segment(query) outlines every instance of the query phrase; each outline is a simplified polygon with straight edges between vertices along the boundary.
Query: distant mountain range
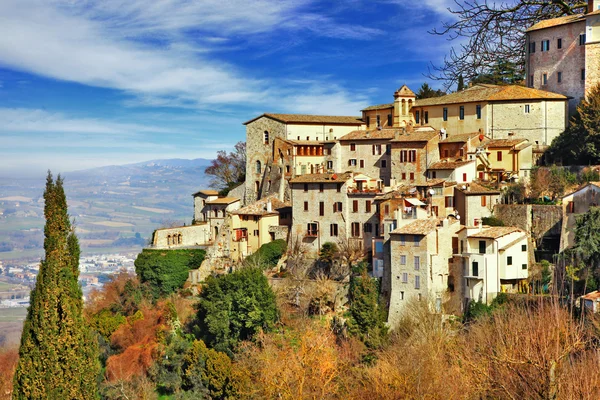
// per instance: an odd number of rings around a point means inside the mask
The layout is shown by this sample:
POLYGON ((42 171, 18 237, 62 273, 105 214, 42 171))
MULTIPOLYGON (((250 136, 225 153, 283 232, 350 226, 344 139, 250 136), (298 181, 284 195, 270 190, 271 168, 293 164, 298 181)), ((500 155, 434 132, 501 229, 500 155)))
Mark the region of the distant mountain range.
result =
MULTIPOLYGON (((155 228, 181 223, 191 223, 193 215, 193 200, 191 195, 199 189, 208 187, 209 179, 204 173, 205 168, 210 165, 211 159, 165 159, 115 166, 108 166, 63 173, 70 214, 74 218, 84 254, 114 251, 121 249, 141 248, 155 228)), ((22 179, 0 178, 0 256, 0 260, 38 258, 42 255, 43 227, 43 195, 45 179, 22 179)))

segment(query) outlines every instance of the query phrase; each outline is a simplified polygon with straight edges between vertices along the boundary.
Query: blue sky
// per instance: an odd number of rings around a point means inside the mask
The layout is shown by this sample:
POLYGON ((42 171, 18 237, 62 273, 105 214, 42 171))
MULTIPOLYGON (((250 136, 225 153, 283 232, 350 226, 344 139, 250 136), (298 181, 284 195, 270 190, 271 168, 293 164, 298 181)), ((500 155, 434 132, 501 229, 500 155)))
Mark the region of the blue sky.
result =
POLYGON ((406 82, 414 90, 419 89, 430 61, 439 64, 450 47, 446 39, 429 35, 426 31, 451 18, 446 9, 453 0, 348 0, 344 1, 280 0, 0 0, 0 175, 43 174, 48 167, 55 172, 163 158, 212 158, 218 149, 230 149, 237 141, 246 139, 242 123, 264 112, 274 112, 355 115, 366 105, 391 102, 393 91, 406 82))

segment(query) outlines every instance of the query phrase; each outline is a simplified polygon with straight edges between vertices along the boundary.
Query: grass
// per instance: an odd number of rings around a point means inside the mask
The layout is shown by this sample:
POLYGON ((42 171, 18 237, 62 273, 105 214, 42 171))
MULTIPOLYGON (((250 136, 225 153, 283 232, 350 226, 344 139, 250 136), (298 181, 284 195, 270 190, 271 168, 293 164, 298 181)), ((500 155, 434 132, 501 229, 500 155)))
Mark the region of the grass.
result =
POLYGON ((26 316, 27 312, 27 307, 20 307, 18 308, 0 308, 0 322, 19 322, 24 320, 26 316))

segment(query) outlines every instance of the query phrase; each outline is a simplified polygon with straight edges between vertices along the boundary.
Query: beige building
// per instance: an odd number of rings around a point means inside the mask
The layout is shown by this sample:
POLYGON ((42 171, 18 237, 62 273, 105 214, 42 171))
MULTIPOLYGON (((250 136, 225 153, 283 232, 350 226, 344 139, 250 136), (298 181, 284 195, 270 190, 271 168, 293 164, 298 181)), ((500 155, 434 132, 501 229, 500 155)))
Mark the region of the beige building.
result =
POLYGON ((411 108, 412 108, 416 99, 416 95, 405 84, 394 93, 394 102, 392 103, 370 106, 362 110, 362 119, 366 125, 366 129, 388 128, 397 127, 405 127, 412 124, 411 108))
MULTIPOLYGON (((338 139, 340 148, 340 154, 342 165, 339 167, 344 171, 348 171, 365 174, 369 176, 378 178, 383 181, 384 185, 389 186, 390 182, 391 166, 391 145, 390 140, 394 139, 396 129, 377 129, 373 130, 360 130, 351 132, 338 139)), ((334 172, 341 172, 341 170, 337 170, 334 172)))
POLYGON ((469 159, 475 159, 477 162, 477 178, 482 181, 488 181, 505 182, 529 179, 533 165, 533 146, 527 139, 521 138, 510 138, 506 139, 493 139, 485 141, 477 149, 475 154, 469 154, 469 159))
POLYGON ((476 163, 474 160, 456 161, 440 160, 428 166, 428 173, 429 179, 443 179, 449 181, 455 182, 458 184, 471 182, 472 180, 476 178, 476 163))
POLYGON ((206 202, 206 211, 211 234, 211 240, 216 240, 218 236, 228 212, 231 212, 239 209, 241 205, 240 199, 232 197, 221 197, 210 201, 206 202))
POLYGON ((562 199, 563 216, 562 221, 560 251, 561 252, 575 245, 575 236, 576 220, 577 216, 586 213, 592 207, 597 207, 600 203, 600 182, 588 182, 574 192, 566 195, 562 199))
POLYGON ((527 233, 515 227, 491 227, 480 225, 475 227, 464 227, 457 233, 460 244, 460 253, 462 257, 464 278, 465 279, 464 294, 465 305, 472 301, 478 301, 489 305, 499 293, 508 292, 518 292, 522 289, 528 276, 529 266, 529 246, 527 233))
POLYGON ((209 218, 209 209, 206 203, 215 200, 219 197, 217 190, 201 190, 193 194, 194 202, 194 223, 208 222, 209 218))
POLYGON ((391 181, 404 185, 418 185, 427 182, 427 170, 429 166, 439 160, 438 141, 439 143, 439 133, 430 128, 424 128, 422 129, 394 129, 394 137, 391 141, 392 146, 391 153, 391 181))
POLYGON ((472 182, 468 184, 457 185, 454 189, 455 206, 461 221, 464 225, 473 226, 483 218, 492 216, 494 206, 499 203, 500 191, 495 189, 491 189, 477 183, 472 182))
POLYGON ((430 126, 445 133, 450 136, 480 131, 493 139, 507 138, 512 135, 528 139, 532 143, 543 145, 551 143, 552 139, 564 131, 567 125, 567 97, 563 95, 541 90, 514 85, 503 86, 487 84, 477 84, 462 91, 439 97, 417 100, 412 110, 416 126, 421 125, 430 126))
POLYGON ((526 71, 527 83, 529 87, 560 93, 569 97, 569 114, 574 114, 576 107, 591 87, 600 81, 600 0, 589 0, 587 13, 566 16, 542 21, 530 27, 527 31, 528 56, 526 60, 526 71))
POLYGON ((211 240, 210 224, 206 223, 201 223, 188 226, 158 229, 154 231, 152 241, 152 247, 159 249, 173 249, 208 245, 211 240))

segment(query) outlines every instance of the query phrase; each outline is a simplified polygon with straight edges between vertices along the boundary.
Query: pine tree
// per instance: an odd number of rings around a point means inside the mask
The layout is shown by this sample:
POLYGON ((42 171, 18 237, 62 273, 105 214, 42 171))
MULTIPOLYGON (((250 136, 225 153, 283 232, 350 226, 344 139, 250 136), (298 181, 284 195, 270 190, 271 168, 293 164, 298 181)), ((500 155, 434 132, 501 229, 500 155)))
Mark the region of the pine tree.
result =
POLYGON ((459 92, 465 89, 464 79, 462 75, 459 75, 458 79, 457 88, 457 92, 459 92))
POLYGON ((62 179, 59 175, 55 183, 49 171, 44 194, 45 204, 44 214, 46 219, 44 245, 45 257, 42 261, 34 290, 31 292, 30 305, 24 325, 19 352, 20 357, 14 380, 13 399, 93 399, 98 397, 97 382, 99 371, 98 350, 97 343, 90 330, 86 327, 82 314, 83 307, 82 292, 78 284, 79 243, 70 225, 62 179))

